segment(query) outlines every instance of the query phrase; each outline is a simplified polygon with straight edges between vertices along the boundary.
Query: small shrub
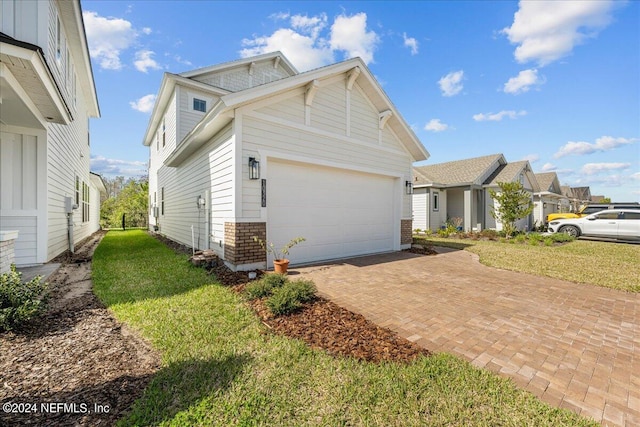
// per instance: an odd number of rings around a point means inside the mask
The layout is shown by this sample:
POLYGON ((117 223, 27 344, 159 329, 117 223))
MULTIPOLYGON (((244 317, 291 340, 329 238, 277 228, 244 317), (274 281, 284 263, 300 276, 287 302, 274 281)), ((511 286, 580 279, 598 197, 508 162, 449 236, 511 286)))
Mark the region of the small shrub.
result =
POLYGON ((248 284, 245 288, 245 295, 251 300, 269 296, 274 292, 274 289, 280 288, 288 282, 288 277, 282 274, 272 273, 273 274, 268 274, 259 280, 248 284))
POLYGON ((303 303, 311 301, 315 299, 317 290, 312 281, 306 280, 300 280, 287 283, 281 287, 274 290, 272 295, 267 299, 266 304, 272 313, 277 316, 289 314, 301 308, 303 303))
POLYGON ((537 246, 541 244, 544 240, 544 238, 541 234, 537 233, 530 233, 528 236, 529 244, 533 246, 537 246))
POLYGON ((39 276, 23 284, 21 279, 22 273, 18 272, 13 264, 10 272, 0 275, 0 330, 10 330, 37 315, 45 304, 41 297, 47 286, 47 284, 41 281, 41 277, 39 276))
POLYGON ((545 239, 544 237, 544 245, 547 246, 552 246, 554 242, 550 237, 546 237, 545 239))
POLYGON ((297 280, 288 283, 284 286, 292 289, 296 295, 299 301, 304 302, 309 302, 315 299, 317 293, 317 289, 314 283, 310 280, 297 280))
POLYGON ((277 289, 273 292, 272 296, 267 299, 266 304, 272 313, 277 316, 289 314, 295 311, 301 307, 302 303, 298 300, 298 296, 294 289, 287 287, 284 287, 277 289))
POLYGON ((548 236, 555 242, 560 243, 571 242, 575 240, 575 238, 565 233, 555 233, 548 236))
POLYGON ((514 242, 519 243, 525 243, 526 239, 526 235, 522 234, 517 234, 514 239, 512 239, 514 242))

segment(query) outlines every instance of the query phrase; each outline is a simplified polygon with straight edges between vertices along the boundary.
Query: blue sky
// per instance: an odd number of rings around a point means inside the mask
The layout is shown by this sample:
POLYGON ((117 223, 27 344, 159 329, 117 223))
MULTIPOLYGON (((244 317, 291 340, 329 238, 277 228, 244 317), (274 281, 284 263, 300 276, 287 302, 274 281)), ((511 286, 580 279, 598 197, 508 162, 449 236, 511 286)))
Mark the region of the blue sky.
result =
POLYGON ((507 1, 321 2, 105 1, 82 0, 82 5, 102 117, 91 122, 92 170, 107 176, 144 174, 149 151, 141 143, 164 71, 176 73, 280 49, 301 72, 356 56, 362 57, 405 119, 431 154, 430 164, 503 152, 508 161, 529 159, 535 172, 556 171, 562 185, 590 186, 592 195, 601 194, 618 201, 640 200, 640 2, 600 1, 511 2, 507 1))

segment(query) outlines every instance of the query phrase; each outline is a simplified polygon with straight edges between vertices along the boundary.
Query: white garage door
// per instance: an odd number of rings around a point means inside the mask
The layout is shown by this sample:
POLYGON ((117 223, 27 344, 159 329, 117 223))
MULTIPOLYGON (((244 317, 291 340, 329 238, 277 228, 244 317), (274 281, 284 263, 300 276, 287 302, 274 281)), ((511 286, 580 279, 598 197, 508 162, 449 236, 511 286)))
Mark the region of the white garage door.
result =
POLYGON ((398 208, 394 200, 394 178, 308 164, 270 160, 268 166, 267 193, 267 237, 279 248, 294 237, 306 237, 306 241, 293 248, 289 257, 293 265, 297 264, 394 250, 394 209, 398 208))

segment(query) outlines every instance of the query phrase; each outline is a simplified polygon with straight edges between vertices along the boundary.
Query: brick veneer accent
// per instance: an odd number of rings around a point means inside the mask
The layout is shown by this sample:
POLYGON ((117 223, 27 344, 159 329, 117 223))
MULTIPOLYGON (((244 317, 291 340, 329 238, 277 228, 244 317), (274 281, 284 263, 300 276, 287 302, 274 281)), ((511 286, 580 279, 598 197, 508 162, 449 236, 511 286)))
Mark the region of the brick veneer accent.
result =
POLYGON ((412 239, 412 220, 410 219, 403 219, 405 220, 401 220, 401 245, 411 244, 413 240, 412 239))
POLYGON ((266 223, 262 222, 225 222, 225 236, 224 257, 225 261, 235 265, 265 262, 267 260, 265 251, 261 248, 259 244, 253 240, 253 236, 257 236, 263 240, 266 240, 266 223))
POLYGON ((15 261, 14 256, 14 240, 12 239, 0 242, 0 274, 9 272, 11 265, 15 261))

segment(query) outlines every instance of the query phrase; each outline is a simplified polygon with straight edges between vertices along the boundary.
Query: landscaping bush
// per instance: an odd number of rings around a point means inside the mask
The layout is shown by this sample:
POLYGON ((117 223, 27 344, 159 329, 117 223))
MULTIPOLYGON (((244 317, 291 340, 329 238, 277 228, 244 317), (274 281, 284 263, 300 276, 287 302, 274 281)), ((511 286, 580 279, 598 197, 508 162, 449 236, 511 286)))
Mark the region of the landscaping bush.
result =
POLYGON ((273 293, 274 289, 282 287, 286 283, 288 282, 288 278, 285 275, 276 273, 266 275, 261 279, 247 285, 245 289, 245 295, 251 300, 269 296, 273 293))
POLYGON ((273 290, 272 296, 267 299, 266 304, 272 313, 277 316, 289 314, 297 310, 302 307, 302 303, 311 301, 315 299, 317 290, 312 281, 306 280, 297 280, 299 281, 288 282, 281 287, 273 290))
POLYGON ((46 283, 42 282, 40 275, 28 282, 22 283, 21 279, 22 273, 17 272, 15 266, 11 266, 11 272, 0 275, 0 331, 8 331, 37 315, 44 306, 44 302, 41 297, 46 288, 46 283))
POLYGON ((552 240, 553 241, 559 243, 571 242, 575 240, 575 238, 565 233, 554 233, 549 236, 552 240))
POLYGON ((314 283, 310 280, 299 280, 293 281, 284 286, 292 289, 298 300, 302 302, 309 302, 315 299, 317 293, 317 289, 314 283))
POLYGON ((302 302, 298 300, 298 295, 295 290, 287 286, 277 289, 273 292, 272 296, 267 299, 266 304, 272 313, 277 316, 289 314, 297 310, 302 306, 302 302))

